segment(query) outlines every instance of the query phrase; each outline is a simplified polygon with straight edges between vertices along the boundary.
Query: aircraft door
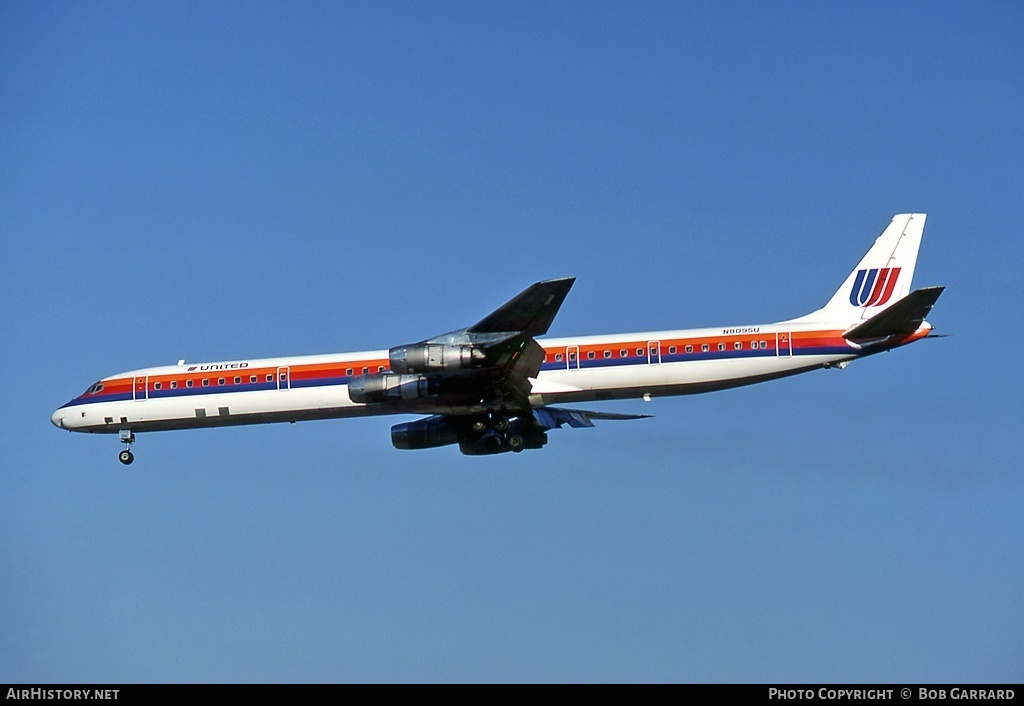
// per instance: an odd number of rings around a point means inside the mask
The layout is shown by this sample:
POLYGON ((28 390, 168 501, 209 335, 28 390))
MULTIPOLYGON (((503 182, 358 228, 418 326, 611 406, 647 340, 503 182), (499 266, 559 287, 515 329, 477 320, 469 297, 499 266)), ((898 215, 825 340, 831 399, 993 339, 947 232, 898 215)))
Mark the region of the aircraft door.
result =
POLYGON ((133 400, 144 400, 148 399, 148 376, 137 376, 134 378, 133 393, 133 400))
POLYGON ((566 367, 568 370, 579 369, 580 365, 579 358, 579 350, 578 346, 568 346, 565 351, 566 367))
POLYGON ((792 341, 791 332, 776 332, 776 351, 777 357, 792 357, 792 341))
POLYGON ((660 345, 660 341, 649 341, 647 345, 648 357, 648 364, 660 364, 661 360, 660 345))
POLYGON ((290 371, 289 367, 277 367, 277 387, 279 390, 290 389, 290 371))

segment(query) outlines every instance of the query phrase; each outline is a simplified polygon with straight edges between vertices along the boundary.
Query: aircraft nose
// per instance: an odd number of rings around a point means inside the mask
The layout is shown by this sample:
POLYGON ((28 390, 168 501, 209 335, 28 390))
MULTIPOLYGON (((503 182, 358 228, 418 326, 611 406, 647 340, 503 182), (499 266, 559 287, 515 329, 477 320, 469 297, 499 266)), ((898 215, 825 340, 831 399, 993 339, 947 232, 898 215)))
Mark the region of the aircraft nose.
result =
POLYGON ((57 409, 51 416, 51 423, 59 428, 64 428, 63 423, 65 413, 63 409, 57 409))

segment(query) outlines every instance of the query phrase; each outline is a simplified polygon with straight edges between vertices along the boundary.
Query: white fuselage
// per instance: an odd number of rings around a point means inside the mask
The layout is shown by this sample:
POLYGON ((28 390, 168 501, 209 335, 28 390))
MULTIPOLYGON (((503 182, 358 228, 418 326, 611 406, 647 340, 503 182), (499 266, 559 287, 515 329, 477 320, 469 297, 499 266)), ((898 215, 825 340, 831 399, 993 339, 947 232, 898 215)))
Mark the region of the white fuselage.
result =
MULTIPOLYGON (((349 379, 389 370, 388 351, 365 352, 165 366, 130 371, 105 378, 52 414, 52 423, 66 430, 100 433, 134 432, 306 420, 395 413, 472 414, 482 410, 461 406, 455 409, 423 399, 399 408, 385 404, 359 404, 349 399, 349 379)), ((836 365, 926 336, 930 327, 925 325, 913 335, 865 348, 843 339, 841 330, 832 330, 808 321, 797 320, 776 324, 539 340, 546 357, 533 386, 530 401, 532 405, 699 393, 743 385, 836 365)))

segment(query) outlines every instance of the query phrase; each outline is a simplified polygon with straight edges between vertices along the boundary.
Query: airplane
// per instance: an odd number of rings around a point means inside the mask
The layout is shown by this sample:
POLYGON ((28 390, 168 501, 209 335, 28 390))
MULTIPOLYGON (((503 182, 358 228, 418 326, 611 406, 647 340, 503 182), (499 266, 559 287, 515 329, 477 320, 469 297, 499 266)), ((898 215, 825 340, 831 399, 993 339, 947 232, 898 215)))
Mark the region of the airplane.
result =
POLYGON ((132 444, 140 432, 393 414, 426 414, 425 418, 393 425, 390 438, 397 449, 424 449, 457 444, 464 455, 486 455, 543 448, 549 430, 563 427, 592 427, 594 420, 636 420, 650 415, 598 412, 556 405, 709 392, 767 381, 818 369, 843 369, 849 362, 934 336, 926 317, 945 287, 911 288, 926 214, 897 214, 827 303, 808 315, 775 323, 537 340, 546 334, 574 282, 574 277, 537 282, 473 325, 410 344, 379 351, 188 364, 182 359, 175 365, 138 369, 103 378, 54 412, 50 421, 61 429, 78 432, 117 434, 125 446, 118 456, 123 465, 133 463, 132 444))

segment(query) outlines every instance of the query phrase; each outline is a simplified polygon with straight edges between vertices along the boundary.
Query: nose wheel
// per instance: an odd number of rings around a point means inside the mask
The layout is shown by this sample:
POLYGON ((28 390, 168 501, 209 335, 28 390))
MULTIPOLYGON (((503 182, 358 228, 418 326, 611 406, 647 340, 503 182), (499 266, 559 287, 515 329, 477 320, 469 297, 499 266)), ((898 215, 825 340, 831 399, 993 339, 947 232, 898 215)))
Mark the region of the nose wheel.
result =
POLYGON ((125 444, 125 449, 120 452, 118 456, 120 462, 125 465, 131 464, 134 460, 134 456, 131 451, 131 446, 135 439, 134 433, 131 430, 123 429, 120 432, 120 441, 125 444))

